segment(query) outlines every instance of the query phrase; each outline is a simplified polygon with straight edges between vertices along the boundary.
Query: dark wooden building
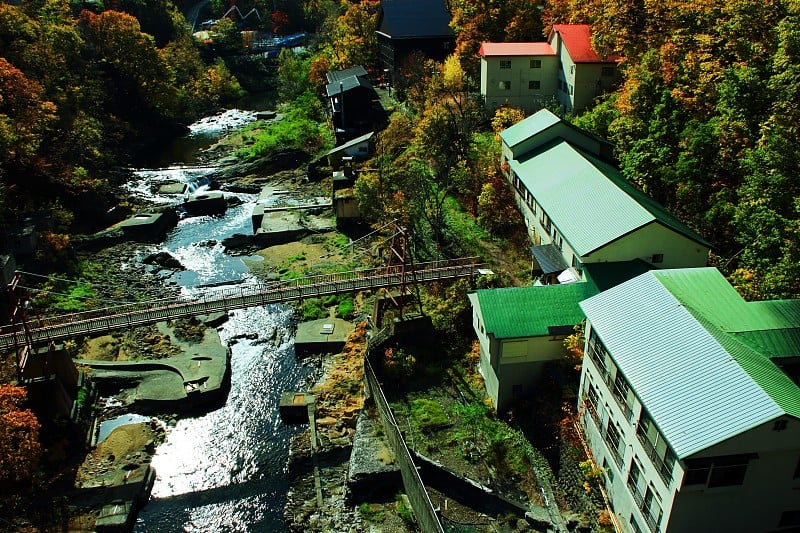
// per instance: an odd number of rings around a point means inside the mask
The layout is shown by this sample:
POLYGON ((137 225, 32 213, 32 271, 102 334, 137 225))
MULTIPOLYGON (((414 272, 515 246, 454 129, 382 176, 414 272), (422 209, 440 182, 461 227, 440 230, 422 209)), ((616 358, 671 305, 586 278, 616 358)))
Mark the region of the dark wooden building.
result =
POLYGON ((365 69, 361 66, 347 69, 326 74, 327 81, 326 94, 331 103, 332 117, 338 143, 351 139, 372 129, 373 119, 373 101, 377 99, 374 89, 367 79, 365 69))
POLYGON ((449 25, 451 16, 442 0, 382 0, 379 13, 377 35, 380 51, 380 60, 390 77, 390 81, 394 79, 395 70, 402 67, 404 62, 413 52, 418 51, 425 57, 442 62, 455 49, 455 36, 449 25))

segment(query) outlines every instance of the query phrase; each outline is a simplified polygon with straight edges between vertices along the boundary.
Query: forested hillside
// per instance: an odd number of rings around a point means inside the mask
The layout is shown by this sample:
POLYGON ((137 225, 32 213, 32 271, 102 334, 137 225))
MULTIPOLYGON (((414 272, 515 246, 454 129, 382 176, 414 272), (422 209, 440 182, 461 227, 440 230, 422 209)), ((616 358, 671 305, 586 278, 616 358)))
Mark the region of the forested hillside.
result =
POLYGON ((715 262, 748 299, 800 297, 800 160, 798 154, 800 111, 800 2, 771 0, 650 1, 602 0, 551 0, 542 14, 546 29, 554 23, 591 23, 594 45, 599 52, 621 54, 624 84, 591 112, 576 119, 577 123, 613 141, 625 175, 675 212, 717 246, 715 262))
POLYGON ((19 6, 0 2, 0 223, 12 225, 17 214, 42 209, 53 211, 57 231, 66 232, 78 213, 83 222, 89 223, 107 208, 108 173, 131 140, 173 131, 178 123, 189 121, 194 117, 240 95, 241 90, 222 62, 205 64, 179 12, 167 0, 120 0, 115 9, 94 13, 63 0, 23 1, 19 6))
MULTIPOLYGON (((497 189, 497 172, 486 165, 485 120, 471 95, 475 93, 481 41, 542 40, 553 23, 591 23, 595 48, 601 53, 620 55, 623 84, 590 112, 573 118, 577 124, 612 140, 624 173, 717 246, 712 260, 749 299, 800 296, 800 165, 797 164, 798 119, 800 118, 800 3, 784 0, 637 1, 551 0, 542 4, 522 0, 449 0, 460 67, 427 64, 423 59, 406 65, 406 74, 394 80, 395 96, 402 101, 409 124, 391 129, 384 137, 381 165, 389 165, 384 171, 431 180, 437 192, 423 211, 441 222, 443 198, 453 192, 477 215, 478 197, 488 183, 486 199, 497 189), (416 146, 414 161, 424 162, 425 173, 390 154, 391 130, 402 134, 395 146, 416 146)), ((169 0, 120 0, 95 11, 82 10, 64 0, 25 1, 21 5, 0 4, 0 217, 7 223, 18 212, 51 208, 64 232, 77 210, 105 208, 108 170, 117 160, 120 146, 146 131, 162 131, 235 97, 240 92, 236 82, 221 61, 205 63, 181 16, 169 0)), ((378 0, 242 3, 239 8, 265 11, 264 29, 316 29, 318 46, 310 58, 310 80, 319 88, 327 71, 361 64, 378 72, 376 31, 378 0)), ((213 2, 215 16, 226 7, 213 2)))

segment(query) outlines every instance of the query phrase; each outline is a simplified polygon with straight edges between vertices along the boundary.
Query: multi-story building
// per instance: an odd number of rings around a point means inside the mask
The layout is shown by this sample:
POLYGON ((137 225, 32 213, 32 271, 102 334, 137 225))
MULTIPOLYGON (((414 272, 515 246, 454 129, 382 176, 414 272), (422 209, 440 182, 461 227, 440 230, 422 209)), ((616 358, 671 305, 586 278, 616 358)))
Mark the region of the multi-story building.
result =
POLYGON ((581 302, 586 318, 586 342, 580 388, 581 421, 595 461, 605 470, 604 482, 617 518, 625 531, 680 532, 715 531, 737 532, 796 531, 800 524, 800 328, 800 300, 746 302, 714 267, 650 271, 581 302))
POLYGON ((534 243, 533 255, 544 275, 556 275, 571 267, 571 279, 580 279, 583 265, 588 263, 621 262, 639 259, 659 268, 697 267, 706 265, 710 246, 702 237, 682 223, 662 206, 625 179, 611 160, 612 149, 609 143, 578 128, 543 109, 500 133, 502 144, 501 166, 514 191, 515 200, 534 243))
POLYGON ((479 51, 481 58, 481 94, 484 98, 486 109, 491 112, 504 105, 522 109, 529 114, 552 102, 556 102, 565 113, 572 113, 587 108, 595 98, 610 89, 618 81, 617 57, 601 57, 592 49, 589 26, 584 24, 571 25, 554 25, 546 42, 531 43, 483 43, 479 51))

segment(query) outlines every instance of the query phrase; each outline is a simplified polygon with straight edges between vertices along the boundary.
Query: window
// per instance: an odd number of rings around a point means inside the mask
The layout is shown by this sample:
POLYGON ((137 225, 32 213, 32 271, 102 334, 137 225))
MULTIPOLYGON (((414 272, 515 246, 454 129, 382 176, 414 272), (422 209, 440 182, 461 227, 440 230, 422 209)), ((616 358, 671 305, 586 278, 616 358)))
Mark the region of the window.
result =
POLYGON ((511 82, 509 81, 500 81, 497 87, 501 90, 510 90, 511 86, 511 82))
POLYGON ((604 345, 595 332, 593 327, 590 332, 588 349, 589 347, 589 356, 597 368, 601 375, 605 375, 607 371, 606 359, 608 354, 604 345))
POLYGON ((742 485, 750 459, 758 458, 756 454, 745 454, 698 459, 686 459, 687 468, 683 484, 684 486, 697 485, 706 485, 711 488, 742 485))
POLYGON ((668 487, 672 479, 672 473, 676 457, 674 453, 650 417, 646 412, 642 411, 642 413, 636 430, 637 436, 661 477, 668 487))
POLYGON ((609 419, 604 436, 605 441, 608 448, 617 465, 621 467, 623 459, 624 445, 620 438, 620 433, 619 429, 615 423, 612 423, 609 419))
POLYGON ((512 64, 511 60, 500 60, 499 65, 500 69, 511 69, 511 64, 512 64))
POLYGON ((624 415, 626 420, 630 420, 632 414, 632 410, 631 406, 633 398, 630 388, 623 374, 617 369, 612 390, 612 394, 616 400, 624 415))
MULTIPOLYGON (((659 496, 652 486, 648 486, 645 476, 642 476, 641 467, 635 457, 632 460, 627 482, 628 488, 637 506, 641 511, 647 525, 652 532, 656 532, 662 516, 661 504, 659 496)), ((631 522, 635 523, 632 516, 631 522)))
POLYGON ((536 69, 541 68, 541 60, 539 59, 531 59, 530 62, 530 68, 532 69, 536 69))
POLYGON ((641 474, 641 469, 638 464, 637 460, 634 457, 631 462, 627 483, 628 488, 638 507, 644 502, 644 493, 646 489, 646 481, 641 474))
POLYGON ((633 512, 630 517, 629 522, 634 533, 642 533, 642 531, 635 518, 633 514, 633 512))
POLYGON ((653 254, 651 258, 651 263, 655 264, 663 262, 664 255, 662 254, 653 254))
POLYGON ((571 84, 569 84, 569 93, 570 95, 574 95, 574 86, 571 84))
POLYGON ((540 85, 541 85, 539 80, 529 80, 528 83, 528 89, 535 90, 536 90, 540 89, 540 85))
POLYGON ((776 431, 782 431, 786 429, 788 424, 788 421, 784 419, 779 419, 774 422, 773 430, 776 431))
POLYGON ((726 464, 716 464, 712 469, 708 484, 709 488, 728 486, 741 485, 744 479, 747 467, 747 462, 742 463, 726 464))
POLYGON ((615 71, 614 67, 602 67, 601 74, 601 76, 606 77, 610 77, 614 76, 615 72, 615 71))
POLYGON ((578 256, 573 254, 572 261, 572 266, 578 273, 582 272, 582 264, 578 257, 578 256))
POLYGON ((644 516, 648 526, 652 532, 657 531, 662 514, 661 505, 657 495, 651 486, 648 488, 641 506, 641 510, 644 516))
POLYGON ((602 468, 604 473, 608 479, 609 484, 613 483, 614 477, 614 472, 609 466, 609 465, 604 457, 602 463, 602 468))
POLYGON ((570 70, 570 74, 574 74, 575 72, 575 65, 571 65, 570 70))

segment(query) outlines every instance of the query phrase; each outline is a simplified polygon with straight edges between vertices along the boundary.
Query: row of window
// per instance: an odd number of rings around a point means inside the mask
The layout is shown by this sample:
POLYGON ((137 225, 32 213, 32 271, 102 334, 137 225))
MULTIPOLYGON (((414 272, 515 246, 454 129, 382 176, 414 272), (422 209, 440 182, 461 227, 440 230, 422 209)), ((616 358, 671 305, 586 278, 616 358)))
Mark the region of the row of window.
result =
MULTIPOLYGON (((544 211, 540 209, 540 215, 539 220, 546 233, 552 238, 552 242, 559 250, 563 251, 563 238, 552 223, 550 219, 544 211)), ((514 186, 521 199, 529 209, 533 215, 537 215, 537 205, 531 193, 518 177, 514 174, 514 186)), ((572 261, 572 265, 578 273, 582 271, 582 264, 577 256, 573 255, 572 261)))
MULTIPOLYGON (((647 525, 651 532, 656 532, 662 517, 662 511, 660 498, 657 492, 651 484, 648 484, 642 473, 641 467, 636 457, 632 458, 627 481, 628 488, 647 525)), ((631 516, 631 522, 635 524, 636 520, 631 516)))
POLYGON ((588 344, 588 350, 590 358, 594 363, 600 373, 603 380, 608 386, 624 415, 626 420, 630 421, 633 413, 632 408, 634 401, 634 395, 629 386, 627 381, 622 373, 618 369, 608 353, 606 348, 593 329, 590 333, 588 344))
MULTIPOLYGON (((502 80, 498 82, 498 90, 511 90, 511 81, 507 80, 502 80)), ((541 82, 538 80, 528 80, 528 90, 537 90, 541 88, 541 82)))
MULTIPOLYGON (((662 514, 660 497, 654 487, 647 483, 638 460, 632 457, 627 480, 627 486, 649 529, 653 532, 657 531, 662 514)), ((597 389, 591 381, 587 381, 586 398, 586 409, 596 424, 607 448, 618 469, 623 472, 625 443, 621 437, 621 429, 618 424, 605 416, 599 404, 599 395, 597 389), (601 424, 605 417, 605 424, 601 424)), ((631 524, 634 531, 641 531, 636 518, 631 515, 631 524)), ((613 471, 609 470, 609 482, 613 481, 613 471)), ((606 404, 604 411, 610 413, 606 404)))
MULTIPOLYGON (((540 69, 542 65, 541 59, 530 59, 529 62, 529 67, 532 69, 540 69)), ((499 60, 499 69, 512 69, 512 60, 499 60)))
MULTIPOLYGON (((739 485, 743 483, 749 460, 755 457, 754 453, 713 458, 687 459, 683 486, 704 486, 710 488, 739 485)), ((674 466, 677 460, 676 455, 647 412, 642 408, 636 427, 636 435, 644 450, 667 487, 672 483, 674 466)), ((632 391, 612 360, 600 338, 592 329, 589 334, 588 351, 589 356, 625 415, 630 420, 632 391)), ((587 379, 587 408, 601 430, 611 453, 620 465, 620 461, 616 456, 619 449, 617 435, 602 426, 602 418, 598 410, 599 394, 592 383, 587 379)), ((613 426, 609 420, 607 427, 613 426)), ((797 471, 800 472, 800 462, 797 471)))

